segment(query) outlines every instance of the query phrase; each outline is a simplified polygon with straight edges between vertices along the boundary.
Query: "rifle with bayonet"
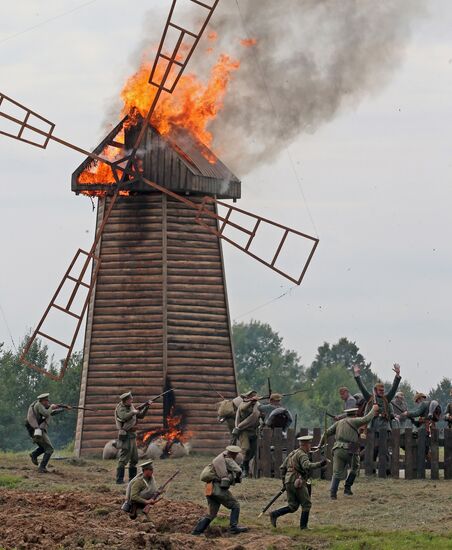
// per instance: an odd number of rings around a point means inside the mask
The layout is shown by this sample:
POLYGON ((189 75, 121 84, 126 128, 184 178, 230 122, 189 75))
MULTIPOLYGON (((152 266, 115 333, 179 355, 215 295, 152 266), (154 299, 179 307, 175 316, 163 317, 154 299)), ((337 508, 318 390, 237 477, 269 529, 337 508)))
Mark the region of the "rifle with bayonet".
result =
MULTIPOLYGON (((285 393, 281 394, 283 398, 284 397, 291 396, 299 393, 309 391, 308 387, 307 389, 300 389, 289 393, 285 393)), ((249 398, 245 398, 244 401, 249 401, 250 399, 257 400, 265 400, 269 399, 271 394, 270 394, 262 396, 249 398)))
POLYGON ((75 406, 67 404, 60 403, 55 405, 59 408, 61 408, 67 410, 81 410, 96 411, 99 409, 94 409, 89 407, 75 406))
POLYGON ((211 389, 214 392, 223 400, 225 400, 225 398, 220 392, 215 389, 211 383, 208 383, 208 385, 211 389))
POLYGON ((171 388, 168 390, 167 390, 164 392, 140 405, 135 408, 138 408, 136 409, 141 411, 142 410, 146 407, 150 406, 150 405, 161 397, 170 392, 171 392, 175 391, 171 388))
MULTIPOLYGON (((158 488, 156 492, 152 494, 152 499, 153 503, 152 506, 154 504, 163 498, 163 494, 166 492, 166 488, 169 484, 180 472, 180 470, 178 470, 172 475, 158 488)), ((151 505, 149 503, 144 509, 145 514, 146 512, 147 514, 151 505)))
POLYGON ((274 502, 279 499, 279 498, 286 490, 285 484, 278 492, 264 507, 258 516, 258 518, 262 517, 263 514, 272 506, 274 502))

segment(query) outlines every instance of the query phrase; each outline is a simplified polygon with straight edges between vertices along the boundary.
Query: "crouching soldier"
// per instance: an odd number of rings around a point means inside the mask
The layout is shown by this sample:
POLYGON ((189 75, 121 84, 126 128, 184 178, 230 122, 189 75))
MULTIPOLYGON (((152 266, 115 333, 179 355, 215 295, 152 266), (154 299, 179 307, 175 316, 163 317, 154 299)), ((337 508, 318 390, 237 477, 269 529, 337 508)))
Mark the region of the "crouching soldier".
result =
MULTIPOLYGON (((356 417, 358 411, 357 407, 345 409, 344 413, 348 415, 332 425, 326 432, 326 436, 335 435, 336 440, 333 446, 333 474, 330 489, 330 498, 336 501, 340 480, 345 480, 344 494, 349 496, 353 495, 351 488, 359 471, 360 463, 360 446, 359 441, 360 439, 359 428, 372 420, 379 410, 379 404, 374 404, 368 414, 363 417, 356 417)), ((322 437, 321 444, 326 443, 322 437)))
POLYGON ((310 478, 312 470, 326 466, 328 460, 324 459, 319 462, 310 462, 308 454, 311 449, 311 444, 313 437, 308 435, 297 438, 299 442, 299 448, 291 452, 286 458, 281 466, 281 475, 287 494, 288 506, 275 510, 270 515, 270 519, 274 528, 277 524, 277 518, 286 514, 295 512, 301 506, 302 510, 300 520, 300 529, 307 529, 311 505, 311 480, 310 478))
POLYGON ((49 422, 51 417, 64 411, 65 408, 70 409, 70 406, 61 407, 55 404, 50 404, 49 397, 49 393, 45 393, 38 396, 37 398, 29 407, 27 415, 26 427, 30 436, 37 447, 30 455, 31 460, 34 465, 39 466, 38 472, 43 473, 48 473, 47 466, 51 456, 54 451, 52 444, 47 432, 49 422), (38 457, 43 454, 44 455, 39 465, 38 457))
POLYGON ((157 500, 153 498, 157 493, 158 489, 153 474, 153 461, 150 460, 140 465, 142 472, 133 478, 128 484, 126 492, 126 501, 130 503, 130 510, 129 515, 132 520, 136 519, 139 511, 140 512, 147 515, 151 506, 154 505, 157 500))
POLYGON ((249 530, 238 525, 240 510, 240 504, 228 489, 236 483, 240 483, 242 471, 237 462, 237 457, 241 450, 239 446, 230 445, 207 466, 203 470, 199 479, 207 484, 205 493, 208 504, 208 515, 200 519, 192 532, 193 535, 201 535, 217 515, 221 504, 230 510, 230 524, 229 531, 234 534, 238 534, 249 530))

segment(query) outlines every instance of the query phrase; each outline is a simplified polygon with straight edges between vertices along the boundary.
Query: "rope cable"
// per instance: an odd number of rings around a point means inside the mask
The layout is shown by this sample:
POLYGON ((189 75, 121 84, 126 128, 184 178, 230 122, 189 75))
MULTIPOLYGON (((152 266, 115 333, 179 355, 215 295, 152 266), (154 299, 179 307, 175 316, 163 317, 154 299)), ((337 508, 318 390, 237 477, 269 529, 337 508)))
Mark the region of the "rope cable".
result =
POLYGON ((8 323, 6 317, 5 313, 0 303, 0 311, 2 315, 6 328, 16 353, 18 353, 18 349, 17 348, 14 340, 8 323))

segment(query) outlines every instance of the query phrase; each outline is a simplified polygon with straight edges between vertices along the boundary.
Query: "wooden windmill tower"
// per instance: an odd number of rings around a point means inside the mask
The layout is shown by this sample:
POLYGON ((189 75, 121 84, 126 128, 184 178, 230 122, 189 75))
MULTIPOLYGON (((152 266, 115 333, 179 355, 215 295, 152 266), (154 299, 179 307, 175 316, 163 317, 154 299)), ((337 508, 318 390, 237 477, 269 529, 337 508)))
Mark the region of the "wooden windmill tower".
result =
MULTIPOLYGON (((54 136, 54 124, 5 95, 0 94, 0 114, 14 129, 0 133, 43 148, 54 141, 77 150, 88 157, 72 176, 72 191, 99 196, 95 241, 89 251, 78 250, 22 354, 22 362, 56 380, 63 377, 86 311, 88 315, 85 335, 83 371, 80 404, 95 406, 96 411, 80 411, 77 427, 76 452, 88 454, 98 453, 115 432, 111 414, 119 393, 131 389, 138 398, 146 400, 170 387, 192 433, 195 450, 210 451, 223 446, 225 430, 216 423, 215 396, 208 388, 210 383, 227 398, 237 394, 221 244, 224 240, 296 284, 301 283, 318 243, 316 238, 238 208, 219 199, 240 199, 240 182, 210 150, 180 130, 162 138, 152 125, 153 115, 161 94, 173 92, 219 1, 189 0, 204 10, 204 20, 199 30, 182 27, 173 20, 177 0, 173 1, 149 80, 154 95, 147 115, 141 119, 134 116, 123 120, 92 153, 54 136), (28 352, 37 338, 50 341, 66 349, 66 357, 58 376, 29 362, 28 352), (55 311, 75 322, 70 337, 64 340, 45 331, 47 318, 55 311), (288 242, 308 243, 294 274, 279 264, 288 242), (87 181, 86 175, 94 165, 105 168, 105 180, 87 181), (270 228, 274 231, 273 242, 266 241, 264 254, 255 244, 261 234, 270 228), (178 38, 169 46, 167 42, 171 30, 178 38), (11 104, 14 108, 14 116, 7 110, 11 104)), ((168 402, 152 407, 148 428, 164 423, 168 412, 168 402)))

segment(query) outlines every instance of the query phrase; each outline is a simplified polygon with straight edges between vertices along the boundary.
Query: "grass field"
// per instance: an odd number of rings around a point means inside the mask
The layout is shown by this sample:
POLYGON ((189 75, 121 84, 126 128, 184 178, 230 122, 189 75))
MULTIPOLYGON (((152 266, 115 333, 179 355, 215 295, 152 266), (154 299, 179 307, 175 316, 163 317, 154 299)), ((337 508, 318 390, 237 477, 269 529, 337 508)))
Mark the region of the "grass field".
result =
POLYGON ((113 461, 67 459, 63 461, 51 460, 54 474, 38 475, 27 454, 0 454, 0 548, 11 549, 109 548, 128 549, 140 548, 171 549, 195 548, 201 550, 210 548, 282 550, 286 548, 353 550, 404 550, 431 548, 437 550, 452 549, 452 485, 451 481, 357 479, 353 497, 345 497, 340 493, 336 502, 328 499, 328 481, 314 481, 310 531, 301 533, 298 528, 299 512, 280 519, 276 530, 271 527, 267 516, 256 519, 262 507, 280 487, 280 481, 274 479, 246 480, 232 490, 242 505, 241 523, 250 527, 249 533, 233 537, 227 534, 227 516, 226 511, 213 523, 207 537, 193 537, 189 533, 204 510, 203 484, 199 480, 199 473, 210 458, 197 456, 156 461, 155 475, 159 484, 178 468, 181 472, 169 489, 165 499, 151 511, 155 526, 133 522, 119 510, 124 488, 113 483, 116 465, 113 461))

